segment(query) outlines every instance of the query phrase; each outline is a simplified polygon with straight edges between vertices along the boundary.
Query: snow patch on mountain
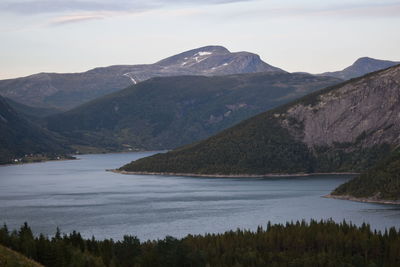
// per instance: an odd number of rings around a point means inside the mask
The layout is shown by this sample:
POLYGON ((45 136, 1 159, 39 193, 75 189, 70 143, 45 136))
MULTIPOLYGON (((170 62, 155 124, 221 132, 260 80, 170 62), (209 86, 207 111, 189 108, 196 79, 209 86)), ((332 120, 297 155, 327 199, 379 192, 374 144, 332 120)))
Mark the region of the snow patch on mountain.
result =
POLYGON ((131 76, 131 73, 126 73, 122 75, 125 76, 131 79, 131 80, 133 84, 137 84, 138 82, 136 79, 131 76))
POLYGON ((200 52, 198 52, 197 55, 201 56, 212 55, 213 53, 212 52, 202 51, 200 52))

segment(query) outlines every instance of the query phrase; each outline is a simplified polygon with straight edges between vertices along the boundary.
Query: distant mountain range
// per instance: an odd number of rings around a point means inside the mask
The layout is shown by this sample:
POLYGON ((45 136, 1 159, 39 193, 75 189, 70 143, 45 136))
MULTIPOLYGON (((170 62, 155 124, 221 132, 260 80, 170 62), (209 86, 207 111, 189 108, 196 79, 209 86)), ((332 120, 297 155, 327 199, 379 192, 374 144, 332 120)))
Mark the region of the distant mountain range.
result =
POLYGON ((362 57, 357 60, 350 66, 340 71, 332 72, 326 72, 319 75, 325 76, 329 76, 339 78, 345 80, 362 76, 369 73, 390 67, 395 65, 400 64, 400 62, 391 61, 385 60, 380 60, 367 57, 362 57))
POLYGON ((341 81, 337 78, 327 77, 319 77, 308 74, 292 74, 280 71, 209 77, 201 76, 185 76, 152 78, 115 93, 99 98, 67 112, 48 117, 46 121, 47 128, 64 136, 70 140, 69 144, 81 151, 92 150, 96 148, 105 151, 170 149, 206 138, 245 119, 309 93, 341 81))
POLYGON ((186 174, 259 175, 274 173, 307 173, 352 172, 364 171, 382 158, 386 157, 393 148, 400 144, 400 65, 398 65, 315 92, 291 103, 258 115, 201 142, 192 144, 169 152, 138 160, 122 167, 121 170, 135 172, 176 173, 186 174))
POLYGON ((40 154, 44 157, 50 158, 59 155, 71 152, 71 150, 60 143, 63 143, 56 139, 54 135, 48 131, 31 122, 23 116, 19 114, 9 105, 7 103, 4 98, 0 97, 0 164, 9 163, 13 161, 14 159, 23 157, 27 154, 40 154))
MULTIPOLYGON (((215 76, 248 73, 267 72, 285 72, 281 69, 270 65, 262 61, 258 55, 247 52, 237 52, 233 53, 221 46, 205 46, 172 56, 152 64, 132 65, 118 65, 97 68, 81 73, 40 73, 25 77, 4 80, 0 80, 0 95, 22 104, 29 106, 64 111, 71 109, 91 100, 125 88, 133 84, 155 77, 177 76, 188 75, 215 76)), ((379 60, 365 57, 359 59, 351 66, 341 71, 323 73, 318 75, 335 77, 344 80, 364 75, 364 74, 398 64, 398 62, 379 60)))
POLYGON ((206 46, 173 56, 152 64, 142 65, 118 65, 93 69, 86 72, 62 74, 54 73, 41 73, 21 78, 0 80, 0 95, 29 106, 52 108, 65 110, 73 108, 88 101, 125 88, 133 84, 155 77, 190 75, 203 75, 207 76, 263 72, 285 72, 280 69, 263 62, 258 55, 247 52, 232 53, 224 47, 218 46, 206 46))

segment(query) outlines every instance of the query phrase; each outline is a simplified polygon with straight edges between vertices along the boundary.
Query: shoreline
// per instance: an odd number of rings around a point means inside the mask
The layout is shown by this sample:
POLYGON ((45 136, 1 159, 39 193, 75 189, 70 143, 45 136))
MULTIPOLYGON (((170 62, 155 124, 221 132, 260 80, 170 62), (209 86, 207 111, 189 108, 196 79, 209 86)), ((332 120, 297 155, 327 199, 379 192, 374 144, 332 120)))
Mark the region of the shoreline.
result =
POLYGON ((61 161, 78 160, 78 157, 82 155, 94 155, 99 154, 97 155, 110 154, 116 154, 135 153, 141 152, 145 153, 147 152, 151 153, 160 152, 157 150, 148 150, 150 151, 145 150, 143 150, 138 151, 113 151, 103 152, 83 153, 76 153, 68 155, 71 157, 62 157, 59 159, 44 159, 37 161, 33 161, 21 162, 23 161, 12 163, 7 163, 1 164, 0 162, 0 167, 5 166, 25 165, 26 164, 40 163, 56 161, 61 161))
POLYGON ((19 162, 14 163, 10 163, 0 164, 0 167, 23 165, 29 164, 42 163, 49 162, 60 161, 64 161, 77 160, 79 159, 74 156, 72 158, 68 158, 54 159, 45 159, 38 161, 19 162))
POLYGON ((105 170, 108 171, 120 174, 129 175, 150 175, 173 176, 184 176, 193 177, 226 178, 256 178, 279 177, 302 177, 322 175, 357 175, 360 173, 346 172, 342 172, 320 173, 278 173, 260 174, 262 175, 254 174, 207 174, 185 173, 161 172, 134 172, 126 171, 115 169, 109 169, 105 170))
POLYGON ((396 200, 382 200, 370 198, 359 198, 348 195, 335 195, 330 194, 323 196, 323 198, 327 198, 334 199, 351 201, 358 202, 369 203, 393 205, 400 205, 400 200, 394 201, 396 200))

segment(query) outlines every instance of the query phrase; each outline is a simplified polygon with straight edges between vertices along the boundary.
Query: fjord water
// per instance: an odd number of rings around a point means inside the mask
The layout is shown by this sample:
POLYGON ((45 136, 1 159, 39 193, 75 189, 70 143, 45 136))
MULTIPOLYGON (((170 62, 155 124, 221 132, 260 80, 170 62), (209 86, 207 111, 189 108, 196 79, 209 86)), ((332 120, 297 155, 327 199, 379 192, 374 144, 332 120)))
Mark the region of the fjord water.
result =
POLYGON ((147 176, 141 175, 123 175, 105 171, 105 169, 116 168, 135 159, 150 155, 152 151, 145 153, 130 153, 87 155, 78 156, 79 160, 50 162, 0 167, 0 223, 6 223, 10 228, 14 229, 26 221, 31 225, 35 233, 54 234, 57 226, 64 232, 79 231, 86 237, 121 239, 124 234, 137 235, 141 240, 162 238, 168 235, 182 237, 188 234, 203 234, 207 232, 223 232, 227 230, 239 228, 255 229, 259 225, 266 225, 267 221, 275 223, 305 219, 326 219, 331 218, 337 221, 347 220, 357 224, 368 222, 374 228, 380 230, 393 226, 400 227, 400 206, 364 203, 321 198, 337 186, 352 177, 348 175, 331 175, 303 177, 257 178, 210 178, 147 176))

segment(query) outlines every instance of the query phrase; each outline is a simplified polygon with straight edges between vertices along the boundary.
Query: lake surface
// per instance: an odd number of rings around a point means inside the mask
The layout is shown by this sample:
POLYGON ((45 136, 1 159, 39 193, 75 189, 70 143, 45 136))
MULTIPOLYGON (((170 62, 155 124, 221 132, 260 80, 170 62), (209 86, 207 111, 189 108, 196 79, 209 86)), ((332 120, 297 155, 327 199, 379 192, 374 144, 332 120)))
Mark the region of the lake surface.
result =
POLYGON ((106 172, 105 169, 115 168, 136 159, 153 154, 152 153, 131 153, 88 155, 79 156, 79 160, 50 162, 0 167, 0 223, 6 223, 11 228, 16 228, 26 221, 30 224, 35 233, 54 234, 57 226, 64 232, 79 231, 86 237, 94 236, 99 239, 108 238, 121 239, 124 234, 137 235, 141 240, 162 238, 168 235, 182 237, 188 234, 202 234, 208 232, 221 232, 238 228, 256 229, 258 225, 266 225, 268 220, 274 223, 282 223, 293 220, 326 219, 331 218, 337 221, 347 220, 360 225, 364 221, 371 224, 373 228, 381 230, 391 226, 400 227, 400 207, 393 205, 371 204, 321 198, 340 184, 348 180, 351 176, 330 175, 305 177, 259 178, 207 178, 124 175, 106 172))

